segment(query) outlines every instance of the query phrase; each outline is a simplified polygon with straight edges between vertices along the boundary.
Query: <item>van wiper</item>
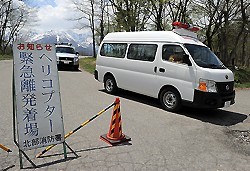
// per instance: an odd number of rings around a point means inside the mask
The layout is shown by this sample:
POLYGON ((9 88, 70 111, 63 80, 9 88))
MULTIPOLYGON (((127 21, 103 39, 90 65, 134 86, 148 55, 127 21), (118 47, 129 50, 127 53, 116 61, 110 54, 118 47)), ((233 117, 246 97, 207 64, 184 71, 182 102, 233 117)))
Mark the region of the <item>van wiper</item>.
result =
POLYGON ((226 69, 226 66, 224 64, 220 64, 219 66, 224 69, 226 69))
POLYGON ((210 68, 217 69, 225 68, 226 67, 222 64, 218 65, 214 64, 210 64, 206 65, 210 68))

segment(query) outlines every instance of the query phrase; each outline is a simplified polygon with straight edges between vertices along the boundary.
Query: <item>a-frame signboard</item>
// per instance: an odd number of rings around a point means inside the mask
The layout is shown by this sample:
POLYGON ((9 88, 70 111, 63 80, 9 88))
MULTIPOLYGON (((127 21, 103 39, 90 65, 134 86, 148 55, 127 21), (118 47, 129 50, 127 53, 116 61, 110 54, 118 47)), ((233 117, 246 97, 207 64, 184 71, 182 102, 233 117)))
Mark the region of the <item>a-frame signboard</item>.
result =
POLYGON ((64 153, 66 159, 66 153, 64 135, 64 129, 61 104, 59 82, 57 67, 57 62, 56 58, 55 45, 49 44, 30 43, 22 42, 15 42, 13 45, 13 54, 14 56, 13 65, 13 127, 14 141, 17 145, 19 149, 20 167, 23 168, 22 159, 23 154, 35 168, 35 165, 28 157, 24 151, 56 144, 63 143, 64 153))

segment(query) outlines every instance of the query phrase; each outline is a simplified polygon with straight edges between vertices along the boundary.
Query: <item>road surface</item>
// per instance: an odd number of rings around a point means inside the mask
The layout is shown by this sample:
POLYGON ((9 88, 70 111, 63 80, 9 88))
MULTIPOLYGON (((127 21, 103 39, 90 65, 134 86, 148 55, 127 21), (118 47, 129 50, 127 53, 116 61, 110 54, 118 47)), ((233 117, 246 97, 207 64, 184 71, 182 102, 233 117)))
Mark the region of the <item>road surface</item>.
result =
MULTIPOLYGON (((115 96, 107 94, 103 91, 103 85, 95 80, 92 75, 84 71, 59 71, 60 86, 65 133, 67 133, 72 130, 104 108, 114 102, 116 96, 121 98, 122 132, 132 138, 131 143, 112 147, 99 139, 100 135, 108 133, 111 119, 112 109, 106 112, 74 134, 66 140, 70 147, 80 156, 76 159, 73 154, 68 150, 68 159, 64 161, 62 145, 58 145, 38 159, 34 157, 45 148, 27 151, 27 154, 30 158, 39 168, 34 170, 60 170, 64 171, 81 170, 107 170, 114 171, 126 170, 130 171, 137 170, 145 170, 149 171, 162 170, 177 171, 181 170, 200 171, 208 170, 215 171, 229 171, 233 170, 246 171, 250 171, 250 144, 247 137, 242 134, 250 130, 249 123, 249 115, 250 107, 249 102, 250 90, 238 90, 236 93, 236 104, 230 108, 217 110, 202 110, 186 108, 180 113, 173 113, 162 110, 157 100, 130 92, 122 91, 115 96)), ((0 143, 10 148, 14 152, 8 153, 0 149, 0 170, 19 170, 19 164, 18 149, 13 142, 12 127, 12 61, 0 61, 0 112, 1 116, 0 125, 0 143)), ((34 171, 28 161, 24 159, 24 167, 34 171)))

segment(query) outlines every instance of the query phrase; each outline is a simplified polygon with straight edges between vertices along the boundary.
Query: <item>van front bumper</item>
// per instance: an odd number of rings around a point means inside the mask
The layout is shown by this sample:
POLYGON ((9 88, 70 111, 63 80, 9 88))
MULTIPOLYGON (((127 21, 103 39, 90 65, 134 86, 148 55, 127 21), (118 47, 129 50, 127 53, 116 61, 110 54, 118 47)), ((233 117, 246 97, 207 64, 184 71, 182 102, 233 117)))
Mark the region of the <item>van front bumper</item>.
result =
POLYGON ((75 66, 79 65, 79 58, 75 58, 63 57, 59 57, 58 61, 57 59, 57 64, 60 65, 64 65, 75 66))
POLYGON ((196 106, 196 107, 203 108, 220 108, 225 107, 226 103, 230 103, 230 105, 234 104, 235 102, 235 93, 234 89, 231 93, 226 94, 212 93, 208 92, 204 92, 197 90, 195 90, 194 93, 194 100, 192 104, 196 106))

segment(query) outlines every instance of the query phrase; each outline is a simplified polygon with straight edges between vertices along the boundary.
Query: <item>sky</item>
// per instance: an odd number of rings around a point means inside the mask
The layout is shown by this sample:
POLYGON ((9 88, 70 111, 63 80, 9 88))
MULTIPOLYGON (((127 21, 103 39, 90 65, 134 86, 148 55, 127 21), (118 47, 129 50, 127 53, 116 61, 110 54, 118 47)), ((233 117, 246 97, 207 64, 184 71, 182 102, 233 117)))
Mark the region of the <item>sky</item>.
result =
MULTIPOLYGON (((27 6, 38 9, 37 10, 37 23, 31 28, 34 30, 39 33, 41 33, 52 30, 60 31, 69 30, 76 28, 77 22, 75 21, 70 20, 70 18, 73 18, 72 6, 69 1, 70 0, 23 0, 23 1, 27 6)), ((75 31, 81 32, 80 31, 76 29, 75 31)))
POLYGON ((32 7, 40 7, 48 5, 50 5, 54 7, 58 5, 56 4, 55 0, 23 0, 24 3, 32 7))

